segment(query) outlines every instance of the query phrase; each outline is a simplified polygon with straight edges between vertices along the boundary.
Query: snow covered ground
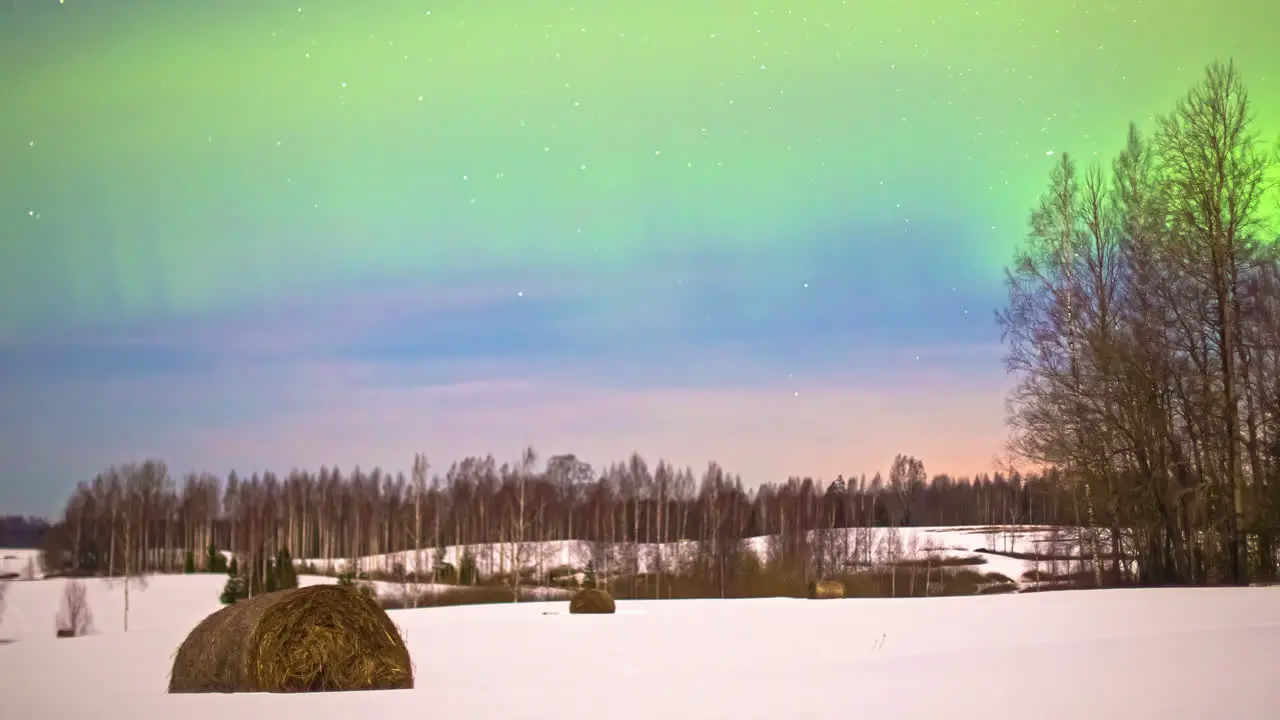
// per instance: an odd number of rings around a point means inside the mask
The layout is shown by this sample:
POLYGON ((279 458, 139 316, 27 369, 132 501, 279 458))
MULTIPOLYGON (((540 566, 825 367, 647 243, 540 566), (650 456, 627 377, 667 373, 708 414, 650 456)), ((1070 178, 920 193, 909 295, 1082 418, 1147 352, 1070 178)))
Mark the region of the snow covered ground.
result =
MULTIPOLYGON (((814 546, 826 545, 837 554, 874 563, 893 557, 904 560, 932 557, 966 558, 982 562, 972 568, 984 572, 999 573, 1020 584, 1024 573, 1033 570, 1061 574, 1088 569, 1079 560, 1078 529, 1035 526, 963 526, 959 527, 855 528, 812 532, 814 546), (1067 559, 1041 562, 1000 553, 1053 555, 1067 559)), ((691 557, 696 551, 696 543, 641 544, 637 546, 593 544, 582 540, 525 543, 517 546, 496 543, 443 547, 442 560, 457 567, 464 552, 471 552, 482 575, 487 576, 510 569, 516 559, 523 569, 566 567, 583 570, 594 556, 606 552, 617 566, 630 567, 626 553, 633 551, 640 572, 649 572, 659 551, 668 569, 679 559, 691 557)), ((358 560, 360 571, 391 573, 399 563, 408 572, 430 572, 438 553, 434 547, 420 550, 366 556, 358 560)), ((43 576, 38 550, 0 548, 0 575, 17 574, 24 581, 31 572, 43 576)), ((350 560, 302 559, 294 561, 323 573, 345 570, 350 560)), ((763 561, 768 559, 770 537, 754 537, 746 543, 763 561)))
MULTIPOLYGON (((1079 560, 1078 529, 1037 526, 965 526, 961 527, 853 528, 811 532, 811 542, 853 559, 877 563, 893 557, 903 560, 932 557, 967 558, 981 563, 975 570, 999 573, 1018 583, 1025 572, 1034 570, 1062 574, 1088 569, 1079 560), (1052 555, 1068 559, 1049 562, 1013 557, 999 553, 1052 555)), ((626 566, 626 552, 633 551, 640 572, 649 572, 659 551, 668 568, 680 558, 694 555, 697 544, 688 541, 667 544, 611 545, 575 540, 562 540, 515 545, 494 543, 444 547, 440 558, 457 568, 464 552, 471 552, 483 576, 507 570, 516 562, 525 569, 565 567, 584 569, 594 555, 609 553, 611 563, 626 566)), ((438 553, 433 547, 419 551, 397 552, 359 558, 361 572, 391 572, 399 564, 408 572, 430 572, 438 553)), ((349 560, 305 559, 298 561, 324 573, 348 569, 349 560)), ((768 559, 770 538, 764 537, 749 538, 748 545, 763 561, 768 559)))
POLYGON ((918 599, 622 601, 615 616, 568 616, 566 602, 434 608, 390 612, 405 634, 417 669, 413 691, 295 695, 168 696, 165 692, 172 654, 193 625, 218 607, 221 575, 151 577, 146 590, 131 590, 130 631, 122 632, 122 585, 87 580, 96 633, 85 638, 54 639, 54 618, 65 580, 11 582, 0 630, 0 716, 18 718, 52 718, 224 720, 228 717, 429 717, 455 720, 560 718, 580 710, 618 720, 667 717, 754 719, 990 718, 1001 715, 1032 718, 1191 718, 1247 720, 1276 717, 1280 702, 1280 588, 1118 590, 918 599))
POLYGON ((23 548, 18 549, 10 548, 0 548, 0 578, 10 578, 16 575, 18 579, 26 580, 37 579, 43 576, 43 571, 39 550, 23 548))

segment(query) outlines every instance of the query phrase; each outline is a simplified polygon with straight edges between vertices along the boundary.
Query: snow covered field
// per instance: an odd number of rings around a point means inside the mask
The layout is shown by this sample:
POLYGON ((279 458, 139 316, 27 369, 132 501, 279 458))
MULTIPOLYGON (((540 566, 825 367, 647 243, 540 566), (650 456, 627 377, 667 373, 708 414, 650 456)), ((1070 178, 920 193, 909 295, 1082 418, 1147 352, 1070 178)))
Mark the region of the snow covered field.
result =
MULTIPOLYGON (((1088 569, 1079 559, 1078 529, 1035 526, 962 526, 956 527, 852 528, 813 532, 810 539, 816 549, 859 562, 880 563, 889 559, 910 560, 927 556, 970 559, 981 563, 973 569, 1001 574, 1023 586, 1022 575, 1032 570, 1058 574, 1088 569), (1063 559, 1052 561, 1038 561, 1006 555, 1052 555, 1063 559)), ((526 569, 564 567, 584 569, 595 554, 608 553, 611 562, 624 569, 630 567, 628 553, 634 553, 634 561, 640 572, 650 572, 659 551, 668 570, 679 560, 696 554, 697 544, 692 542, 628 545, 596 545, 579 539, 511 544, 494 543, 443 547, 442 559, 457 568, 465 551, 471 553, 484 577, 507 570, 515 563, 526 569)), ((392 573, 398 564, 408 572, 428 572, 434 567, 437 551, 433 547, 421 550, 367 556, 359 559, 360 571, 392 573)), ((38 577, 44 575, 37 550, 0 548, 0 575, 9 572, 25 580, 32 571, 38 577)), ((349 559, 298 559, 294 562, 325 574, 347 569, 349 559)), ((763 560, 768 560, 770 537, 755 537, 746 541, 751 550, 763 560)))
MULTIPOLYGON (((1088 569, 1080 563, 1078 529, 1035 526, 966 526, 956 527, 852 528, 811 532, 810 541, 818 551, 824 548, 832 555, 867 563, 880 563, 890 559, 909 560, 926 556, 973 559, 978 571, 999 573, 1020 584, 1023 574, 1032 570, 1058 574, 1088 569), (1040 562, 999 553, 1052 555, 1065 559, 1040 562)), ((560 540, 516 545, 495 543, 444 547, 440 558, 457 568, 465 551, 472 554, 482 575, 488 575, 507 570, 515 563, 526 569, 562 567, 585 568, 594 554, 607 553, 615 566, 628 567, 627 553, 631 552, 639 572, 650 572, 659 551, 667 568, 697 552, 696 542, 626 545, 594 544, 578 540, 560 540)), ((399 564, 408 572, 429 572, 435 564, 436 550, 430 547, 418 552, 396 552, 360 558, 361 572, 390 572, 399 564)), ((297 561, 323 573, 348 569, 349 560, 304 559, 297 561)), ((770 537, 749 538, 748 546, 763 562, 768 560, 770 537)))
POLYGON ((96 632, 88 637, 59 640, 52 633, 63 579, 10 583, 0 637, 0 716, 18 718, 51 718, 224 720, 228 717, 376 718, 427 717, 455 720, 563 718, 581 711, 621 720, 664 718, 800 719, 941 718, 1191 718, 1247 720, 1276 717, 1280 702, 1280 588, 1125 590, 920 599, 623 601, 615 616, 568 616, 565 602, 435 608, 391 612, 405 634, 417 669, 413 691, 301 695, 168 696, 165 692, 172 654, 190 629, 217 606, 222 575, 152 576, 146 590, 131 590, 130 631, 123 633, 121 583, 87 581, 96 632))
POLYGON ((35 579, 43 576, 39 550, 27 549, 0 548, 0 578, 8 578, 16 575, 18 579, 26 580, 35 579))

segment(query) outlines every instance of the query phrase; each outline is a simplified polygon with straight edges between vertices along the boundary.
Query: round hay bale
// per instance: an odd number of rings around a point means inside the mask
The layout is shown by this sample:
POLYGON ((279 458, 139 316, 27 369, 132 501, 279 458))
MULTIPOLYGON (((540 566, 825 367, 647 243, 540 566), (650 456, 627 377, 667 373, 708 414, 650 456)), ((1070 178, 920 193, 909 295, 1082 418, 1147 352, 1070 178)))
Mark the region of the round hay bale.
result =
POLYGON ((208 616, 191 631, 174 656, 169 685, 169 693, 300 692, 407 689, 414 687, 410 653, 394 623, 374 601, 348 589, 329 584, 267 593, 236 602, 208 616))
POLYGON ((839 599, 844 597, 845 593, 845 587, 841 582, 834 580, 822 580, 808 583, 807 595, 808 599, 839 599))
POLYGON ((588 588, 579 591, 570 599, 570 614, 612 614, 616 612, 616 605, 613 597, 605 590, 588 588))

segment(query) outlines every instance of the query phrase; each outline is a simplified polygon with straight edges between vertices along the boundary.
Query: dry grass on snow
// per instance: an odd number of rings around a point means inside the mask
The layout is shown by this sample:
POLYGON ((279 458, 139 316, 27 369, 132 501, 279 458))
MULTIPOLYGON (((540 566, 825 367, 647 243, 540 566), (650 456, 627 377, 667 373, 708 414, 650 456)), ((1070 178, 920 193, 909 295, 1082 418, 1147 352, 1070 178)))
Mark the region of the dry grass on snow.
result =
POLYGON ((808 599, 842 599, 845 595, 845 588, 842 582, 834 580, 821 580, 808 583, 807 590, 807 595, 808 599))
POLYGON ((616 612, 616 604, 612 594, 602 589, 587 588, 576 593, 570 601, 569 614, 612 614, 616 612))

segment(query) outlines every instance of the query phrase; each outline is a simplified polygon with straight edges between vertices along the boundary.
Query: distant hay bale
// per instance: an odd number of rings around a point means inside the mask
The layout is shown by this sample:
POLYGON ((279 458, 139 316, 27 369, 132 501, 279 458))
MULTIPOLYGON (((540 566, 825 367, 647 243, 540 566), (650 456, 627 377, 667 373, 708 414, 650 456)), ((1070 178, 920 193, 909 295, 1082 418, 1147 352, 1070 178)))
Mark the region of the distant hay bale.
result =
POLYGON ((845 593, 845 588, 842 582, 832 580, 822 580, 808 583, 807 594, 808 599, 839 599, 844 597, 845 593))
POLYGON ((570 599, 570 614, 612 614, 616 612, 616 605, 613 597, 605 590, 588 588, 579 591, 570 599))
POLYGON ((414 686, 411 659, 397 627, 375 601, 349 589, 329 584, 267 593, 243 600, 218 610, 196 626, 175 653, 169 684, 169 693, 299 692, 410 689, 414 686))

